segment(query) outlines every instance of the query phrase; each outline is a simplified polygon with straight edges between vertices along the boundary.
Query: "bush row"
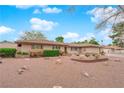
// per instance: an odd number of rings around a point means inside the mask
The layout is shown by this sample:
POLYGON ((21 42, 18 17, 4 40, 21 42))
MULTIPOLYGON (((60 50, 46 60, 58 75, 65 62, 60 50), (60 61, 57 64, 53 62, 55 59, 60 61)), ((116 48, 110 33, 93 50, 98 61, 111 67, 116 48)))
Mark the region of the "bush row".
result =
MULTIPOLYGON (((16 53, 16 49, 14 48, 0 48, 0 56, 3 57, 15 57, 16 53)), ((60 55, 60 51, 58 50, 44 50, 43 53, 39 54, 45 57, 50 57, 59 56, 60 55)), ((17 52, 17 54, 26 55, 28 55, 28 53, 24 52, 17 52)))
POLYGON ((43 52, 43 56, 46 57, 50 57, 59 56, 60 54, 59 50, 44 50, 43 52))
POLYGON ((0 56, 3 57, 15 57, 16 51, 16 49, 14 48, 0 48, 0 56))

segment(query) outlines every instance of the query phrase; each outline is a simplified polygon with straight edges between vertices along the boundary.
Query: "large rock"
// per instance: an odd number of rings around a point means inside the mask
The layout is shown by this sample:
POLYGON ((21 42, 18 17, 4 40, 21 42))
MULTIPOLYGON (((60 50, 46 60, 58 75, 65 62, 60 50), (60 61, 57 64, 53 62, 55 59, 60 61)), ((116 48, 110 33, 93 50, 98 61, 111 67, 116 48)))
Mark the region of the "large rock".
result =
POLYGON ((56 64, 62 64, 62 63, 61 59, 57 59, 56 62, 56 64))
POLYGON ((23 69, 18 69, 18 74, 21 74, 25 71, 23 69))
POLYGON ((1 64, 4 62, 0 61, 0 65, 1 64))
POLYGON ((88 78, 89 78, 90 75, 88 74, 90 73, 84 72, 83 75, 88 78))
POLYGON ((24 65, 24 66, 20 68, 23 70, 28 70, 28 67, 24 65))
POLYGON ((113 61, 117 62, 121 62, 121 60, 120 59, 116 59, 113 61))
POLYGON ((106 66, 109 66, 108 62, 104 62, 105 67, 106 66))
POLYGON ((27 61, 31 60, 29 58, 25 58, 26 62, 27 61))

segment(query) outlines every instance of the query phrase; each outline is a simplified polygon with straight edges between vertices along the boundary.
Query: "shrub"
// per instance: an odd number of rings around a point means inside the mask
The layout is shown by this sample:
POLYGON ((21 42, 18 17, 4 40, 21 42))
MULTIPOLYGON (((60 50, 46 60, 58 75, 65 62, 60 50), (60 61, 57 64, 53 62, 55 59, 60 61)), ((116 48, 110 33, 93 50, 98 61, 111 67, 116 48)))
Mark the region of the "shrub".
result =
POLYGON ((103 51, 100 52, 101 55, 105 55, 105 52, 103 51))
POLYGON ((46 57, 50 57, 59 56, 60 53, 59 50, 44 50, 43 52, 43 56, 46 57))
POLYGON ((29 53, 27 52, 22 52, 22 55, 29 55, 29 53))
POLYGON ((90 56, 90 53, 85 53, 85 56, 88 57, 90 56))
POLYGON ((29 55, 29 53, 27 52, 23 52, 19 51, 18 53, 17 51, 17 54, 22 55, 29 55))
POLYGON ((32 57, 38 57, 42 56, 42 52, 31 52, 30 55, 32 57))
POLYGON ((99 54, 95 54, 94 58, 95 56, 95 59, 97 59, 101 56, 99 54))
POLYGON ((92 56, 95 57, 96 55, 96 53, 93 53, 92 56))
POLYGON ((22 53, 23 52, 19 51, 16 53, 21 55, 22 53))
POLYGON ((14 48, 0 48, 0 53, 2 56, 3 57, 15 57, 16 51, 16 49, 14 48))

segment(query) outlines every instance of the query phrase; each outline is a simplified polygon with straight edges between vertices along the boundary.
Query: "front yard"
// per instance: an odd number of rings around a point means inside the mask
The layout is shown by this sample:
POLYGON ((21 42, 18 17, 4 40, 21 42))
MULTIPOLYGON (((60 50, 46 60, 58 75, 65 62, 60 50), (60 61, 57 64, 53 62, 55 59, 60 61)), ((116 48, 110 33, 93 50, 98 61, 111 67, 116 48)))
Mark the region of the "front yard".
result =
POLYGON ((70 87, 76 87, 74 88, 83 87, 124 87, 124 61, 123 63, 124 58, 122 58, 110 57, 110 60, 105 62, 88 63, 84 62, 84 63, 70 60, 70 57, 64 56, 60 57, 42 58, 44 57, 38 58, 4 58, 2 59, 3 63, 1 64, 0 65, 0 87, 6 87, 4 88, 11 87, 34 87, 36 88, 49 87, 51 88, 56 86, 65 88, 70 87), (26 71, 25 69, 20 75, 18 72, 22 67, 26 67, 26 71))

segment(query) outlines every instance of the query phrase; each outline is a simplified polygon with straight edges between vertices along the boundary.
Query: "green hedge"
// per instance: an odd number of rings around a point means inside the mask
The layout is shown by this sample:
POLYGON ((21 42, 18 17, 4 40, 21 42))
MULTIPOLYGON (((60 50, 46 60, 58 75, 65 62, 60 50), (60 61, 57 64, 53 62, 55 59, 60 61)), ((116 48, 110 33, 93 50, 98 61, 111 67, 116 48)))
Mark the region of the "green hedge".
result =
POLYGON ((0 56, 5 57, 15 57, 16 51, 16 49, 14 48, 0 48, 0 56))
POLYGON ((50 57, 59 56, 60 53, 59 50, 44 50, 43 52, 43 56, 46 57, 50 57))

